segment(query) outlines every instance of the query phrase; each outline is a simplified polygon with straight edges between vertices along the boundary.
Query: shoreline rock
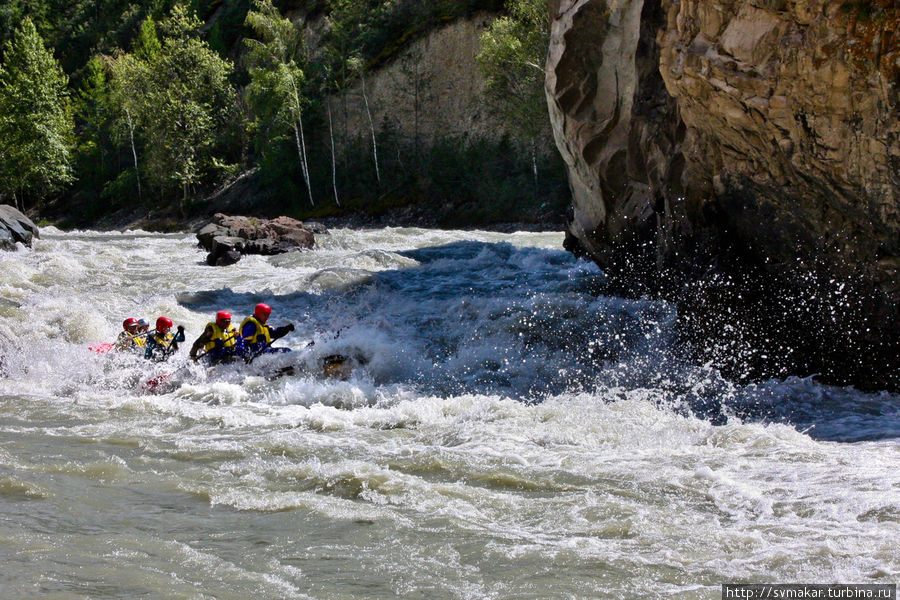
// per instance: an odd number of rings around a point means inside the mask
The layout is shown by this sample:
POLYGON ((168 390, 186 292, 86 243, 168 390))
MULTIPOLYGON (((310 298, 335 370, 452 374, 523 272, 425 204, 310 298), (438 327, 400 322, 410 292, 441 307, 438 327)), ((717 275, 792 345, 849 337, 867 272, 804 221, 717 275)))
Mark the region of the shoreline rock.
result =
POLYGON ((39 229, 29 218, 12 205, 0 205, 0 249, 5 250, 15 250, 15 245, 18 241, 28 247, 32 247, 32 242, 34 238, 39 238, 39 229))

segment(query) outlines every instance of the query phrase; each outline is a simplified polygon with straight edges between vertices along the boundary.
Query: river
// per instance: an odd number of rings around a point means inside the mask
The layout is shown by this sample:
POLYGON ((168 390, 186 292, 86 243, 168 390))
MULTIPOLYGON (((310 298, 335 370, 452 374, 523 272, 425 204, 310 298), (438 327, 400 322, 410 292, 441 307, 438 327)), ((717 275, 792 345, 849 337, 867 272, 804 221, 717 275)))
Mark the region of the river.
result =
POLYGON ((562 233, 494 233, 412 229, 338 230, 317 237, 316 251, 245 259, 230 268, 210 268, 191 234, 66 232, 46 227, 33 248, 0 254, 0 598, 335 599, 720 598, 720 584, 732 582, 894 583, 900 573, 900 398, 797 379, 734 386, 678 350, 674 308, 663 303, 603 296, 603 273, 561 249, 562 233), (234 368, 205 369, 186 360, 187 348, 218 309, 229 309, 239 322, 259 301, 272 305, 271 324, 295 323, 296 330, 278 343, 295 351, 234 368), (187 328, 188 341, 169 364, 152 365, 129 355, 94 354, 87 345, 114 340, 125 316, 154 319, 163 314, 187 328), (334 352, 350 356, 355 369, 347 380, 321 377, 321 358, 334 352), (156 375, 174 373, 165 388, 149 394, 141 383, 156 375), (287 364, 298 365, 295 376, 268 377, 287 364))

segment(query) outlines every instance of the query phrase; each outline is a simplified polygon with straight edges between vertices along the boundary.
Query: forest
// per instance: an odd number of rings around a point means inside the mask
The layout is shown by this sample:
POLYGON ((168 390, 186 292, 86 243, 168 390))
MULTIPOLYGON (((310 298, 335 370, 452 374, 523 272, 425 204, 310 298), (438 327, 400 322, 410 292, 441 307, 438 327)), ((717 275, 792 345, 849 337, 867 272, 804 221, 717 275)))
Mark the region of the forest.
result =
MULTIPOLYGON (((152 215, 158 228, 175 228, 186 219, 210 211, 210 195, 238 180, 252 180, 250 206, 258 215, 287 214, 300 218, 390 215, 405 209, 405 214, 431 215, 432 225, 473 226, 510 221, 560 223, 569 199, 562 162, 548 143, 547 113, 543 90, 543 66, 548 30, 546 10, 541 0, 307 0, 11 0, 0 7, 0 202, 13 204, 45 221, 74 226, 89 225, 116 211, 152 215), (389 123, 370 120, 367 135, 347 135, 334 101, 361 83, 364 97, 367 78, 428 32, 477 13, 491 14, 490 25, 481 36, 478 67, 485 80, 484 107, 504 124, 503 131, 491 137, 449 136, 427 140, 403 134, 389 123)), ((419 101, 418 88, 396 101, 419 101)))

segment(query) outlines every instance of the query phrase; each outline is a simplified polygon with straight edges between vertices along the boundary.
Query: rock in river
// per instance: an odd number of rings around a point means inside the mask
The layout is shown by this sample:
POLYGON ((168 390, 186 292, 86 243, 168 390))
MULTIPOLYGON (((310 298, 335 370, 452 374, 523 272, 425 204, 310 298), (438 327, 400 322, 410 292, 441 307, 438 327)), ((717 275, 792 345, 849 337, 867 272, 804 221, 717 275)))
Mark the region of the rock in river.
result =
POLYGON ((294 251, 311 249, 315 244, 314 233, 298 220, 283 216, 270 220, 241 216, 232 216, 216 213, 211 221, 198 230, 197 237, 200 245, 208 251, 207 264, 214 266, 223 266, 236 263, 242 255, 249 254, 271 255, 294 251))

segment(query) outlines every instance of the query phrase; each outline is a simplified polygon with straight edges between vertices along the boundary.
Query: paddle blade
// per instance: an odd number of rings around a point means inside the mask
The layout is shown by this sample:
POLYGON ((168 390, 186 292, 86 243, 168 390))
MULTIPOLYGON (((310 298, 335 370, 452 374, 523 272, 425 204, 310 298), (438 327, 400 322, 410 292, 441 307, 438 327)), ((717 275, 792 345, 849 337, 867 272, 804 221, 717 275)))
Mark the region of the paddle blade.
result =
POLYGON ((105 343, 101 343, 99 344, 95 344, 88 346, 88 350, 97 354, 104 354, 113 350, 115 344, 105 343))
POLYGON ((142 384, 142 389, 151 392, 160 392, 164 390, 169 379, 171 378, 172 374, 163 374, 149 379, 142 384))

